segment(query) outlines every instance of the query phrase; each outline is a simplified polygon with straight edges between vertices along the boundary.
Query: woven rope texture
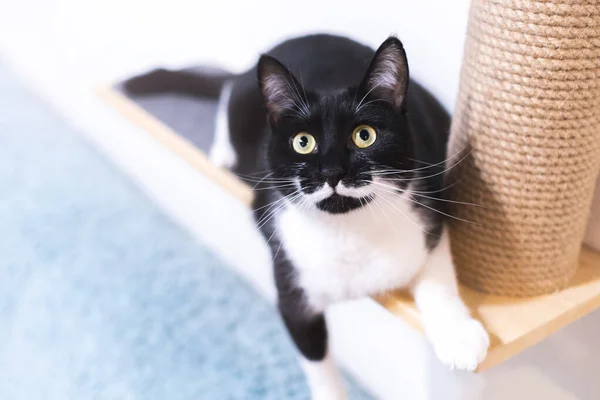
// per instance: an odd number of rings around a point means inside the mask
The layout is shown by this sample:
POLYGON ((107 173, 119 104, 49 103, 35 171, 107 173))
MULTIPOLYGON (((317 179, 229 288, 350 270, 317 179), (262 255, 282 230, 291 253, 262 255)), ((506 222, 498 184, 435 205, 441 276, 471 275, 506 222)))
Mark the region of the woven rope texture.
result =
POLYGON ((460 281, 476 289, 489 293, 522 297, 552 292, 564 287, 575 273, 600 161, 600 0, 527 1, 523 0, 472 0, 459 93, 450 139, 448 183, 452 185, 453 202, 451 225, 452 246, 460 281), (478 206, 457 203, 474 203, 478 206))

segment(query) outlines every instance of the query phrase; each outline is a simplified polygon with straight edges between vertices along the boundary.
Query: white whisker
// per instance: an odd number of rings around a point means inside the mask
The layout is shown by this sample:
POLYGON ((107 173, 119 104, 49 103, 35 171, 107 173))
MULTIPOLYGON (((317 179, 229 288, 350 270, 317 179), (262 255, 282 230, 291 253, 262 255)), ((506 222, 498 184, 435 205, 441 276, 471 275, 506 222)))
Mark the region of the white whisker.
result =
POLYGON ((310 112, 308 106, 304 104, 301 96, 299 91, 294 83, 293 78, 289 80, 284 77, 284 79, 289 90, 293 92, 294 96, 300 101, 300 104, 293 100, 288 98, 292 103, 295 107, 299 109, 304 118, 308 118, 310 116, 310 112))
POLYGON ((431 235, 435 235, 431 233, 426 230, 421 226, 410 218, 382 194, 378 196, 385 201, 395 210, 402 216, 425 233, 431 235))
POLYGON ((380 86, 380 83, 374 85, 363 97, 357 106, 355 110, 355 113, 359 112, 361 108, 361 105, 363 102, 371 92, 379 86, 380 86))
POLYGON ((395 186, 387 184, 380 182, 372 181, 373 184, 378 185, 394 190, 411 195, 415 195, 421 197, 433 200, 457 204, 467 205, 479 207, 483 207, 482 205, 474 203, 465 202, 457 201, 436 197, 428 196, 420 193, 427 193, 425 192, 421 192, 415 191, 411 189, 404 190, 395 186))
POLYGON ((256 228, 259 229, 274 216, 275 213, 283 206, 285 206, 285 200, 291 198, 292 200, 296 198, 302 194, 299 188, 294 192, 290 193, 290 194, 272 202, 268 205, 260 207, 253 211, 257 211, 263 208, 268 207, 267 209, 259 219, 256 223, 256 228))
MULTIPOLYGON (((401 236, 397 230, 394 224, 393 224, 383 208, 377 201, 377 199, 374 199, 373 201, 375 205, 377 205, 388 222, 398 237, 400 238, 401 236)), ((382 198, 384 197, 379 197, 382 198)))
POLYGON ((272 185, 267 187, 259 188, 253 188, 253 190, 257 191, 273 189, 281 189, 285 188, 296 187, 296 183, 286 183, 288 184, 276 185, 272 185))
POLYGON ((418 205, 426 208, 436 212, 442 215, 464 222, 472 224, 479 225, 478 223, 457 217, 436 209, 420 202, 410 197, 410 193, 402 190, 396 187, 395 190, 392 190, 384 188, 379 189, 391 194, 400 195, 400 193, 405 193, 409 195, 406 198, 406 199, 418 205))
MULTIPOLYGON (((375 173, 380 175, 389 174, 396 174, 412 172, 424 170, 434 167, 442 165, 464 153, 465 148, 462 149, 450 157, 440 162, 434 164, 430 164, 423 167, 407 170, 389 168, 391 169, 385 169, 373 171, 375 173)), ((468 156, 470 155, 472 151, 468 151, 456 164, 457 164, 464 160, 468 156)), ((416 162, 421 162, 420 160, 416 162)))
POLYGON ((444 174, 465 160, 470 153, 469 153, 463 157, 456 163, 447 168, 442 171, 438 172, 437 173, 425 176, 421 176, 410 178, 388 178, 388 180, 393 181, 409 182, 412 181, 428 179, 437 176, 444 174))

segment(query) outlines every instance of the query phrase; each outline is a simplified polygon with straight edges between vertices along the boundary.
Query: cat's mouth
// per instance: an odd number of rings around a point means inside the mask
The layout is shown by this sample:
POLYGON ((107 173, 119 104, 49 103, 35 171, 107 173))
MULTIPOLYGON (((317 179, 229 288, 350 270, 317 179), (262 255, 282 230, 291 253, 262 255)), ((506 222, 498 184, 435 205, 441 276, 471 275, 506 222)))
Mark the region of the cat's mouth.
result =
POLYGON ((356 187, 349 186, 341 182, 333 188, 328 184, 324 184, 316 190, 305 192, 305 196, 314 203, 319 210, 334 214, 342 214, 359 208, 367 204, 373 200, 374 194, 369 185, 363 185, 356 187))
POLYGON ((346 213, 359 208, 367 204, 373 199, 373 195, 371 195, 359 198, 346 196, 343 196, 335 192, 334 194, 325 199, 320 201, 316 204, 317 208, 323 211, 334 214, 339 214, 346 213))

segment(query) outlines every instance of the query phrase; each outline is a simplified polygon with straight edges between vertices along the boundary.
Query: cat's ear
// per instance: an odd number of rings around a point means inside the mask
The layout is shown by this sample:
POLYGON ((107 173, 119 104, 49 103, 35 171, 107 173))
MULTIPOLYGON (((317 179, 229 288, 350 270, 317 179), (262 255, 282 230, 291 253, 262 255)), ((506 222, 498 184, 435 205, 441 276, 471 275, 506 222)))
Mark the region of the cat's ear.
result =
POLYGON ((396 37, 390 37, 380 46, 372 60, 366 75, 361 85, 362 89, 371 96, 389 102, 395 110, 401 111, 405 110, 407 93, 409 81, 409 72, 406 54, 402 44, 396 37))
POLYGON ((266 55, 262 55, 259 61, 257 70, 259 85, 264 101, 270 117, 276 120, 280 117, 287 111, 294 111, 294 113, 302 115, 308 111, 306 103, 300 94, 305 92, 297 80, 287 68, 274 58, 266 55))

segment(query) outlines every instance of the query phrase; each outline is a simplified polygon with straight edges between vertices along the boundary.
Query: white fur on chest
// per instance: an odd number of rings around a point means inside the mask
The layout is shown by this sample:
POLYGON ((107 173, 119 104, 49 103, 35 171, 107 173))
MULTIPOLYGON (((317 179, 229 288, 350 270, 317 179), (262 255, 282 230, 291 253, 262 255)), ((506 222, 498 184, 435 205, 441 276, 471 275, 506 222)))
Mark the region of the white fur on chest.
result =
POLYGON ((424 232, 420 218, 412 209, 410 202, 398 196, 398 198, 389 202, 380 201, 343 215, 332 215, 317 211, 304 212, 292 205, 288 205, 277 218, 277 231, 282 241, 282 247, 298 273, 298 283, 307 293, 310 304, 317 309, 323 309, 332 302, 373 294, 391 289, 408 285, 413 279, 425 262, 427 255, 424 232))

